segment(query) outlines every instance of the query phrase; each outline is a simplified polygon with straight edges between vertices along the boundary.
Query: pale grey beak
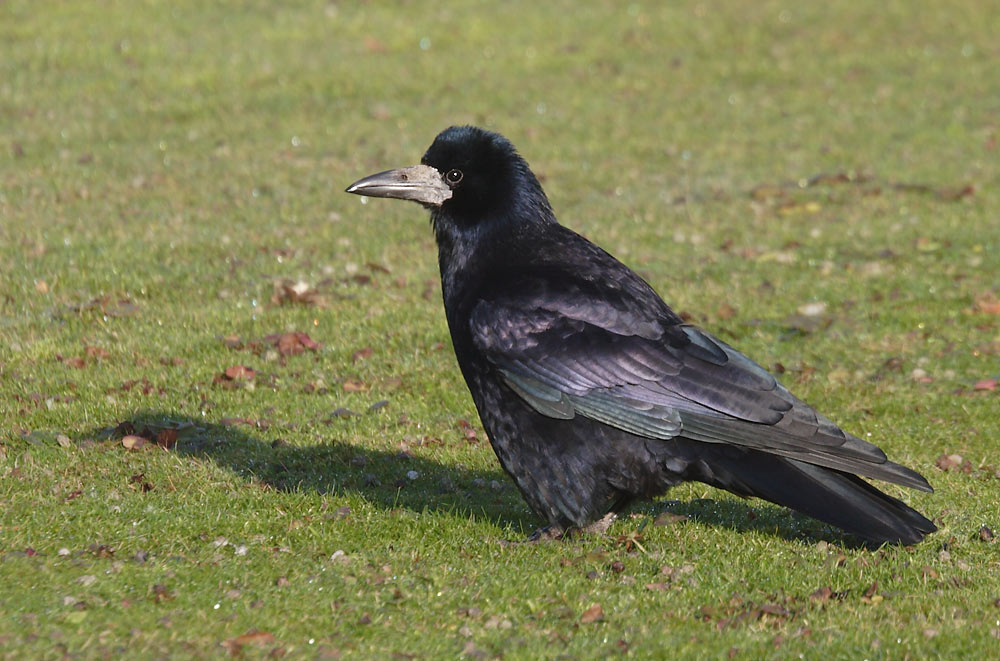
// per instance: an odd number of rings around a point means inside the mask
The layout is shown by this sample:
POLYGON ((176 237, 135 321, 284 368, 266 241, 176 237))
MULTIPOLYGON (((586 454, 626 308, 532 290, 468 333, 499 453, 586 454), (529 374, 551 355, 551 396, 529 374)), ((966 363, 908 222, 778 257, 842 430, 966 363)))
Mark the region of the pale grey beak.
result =
POLYGON ((347 188, 346 192, 365 196, 395 198, 416 201, 426 205, 439 207, 452 196, 452 190, 445 182, 441 175, 435 168, 425 165, 417 165, 374 174, 357 181, 347 188))

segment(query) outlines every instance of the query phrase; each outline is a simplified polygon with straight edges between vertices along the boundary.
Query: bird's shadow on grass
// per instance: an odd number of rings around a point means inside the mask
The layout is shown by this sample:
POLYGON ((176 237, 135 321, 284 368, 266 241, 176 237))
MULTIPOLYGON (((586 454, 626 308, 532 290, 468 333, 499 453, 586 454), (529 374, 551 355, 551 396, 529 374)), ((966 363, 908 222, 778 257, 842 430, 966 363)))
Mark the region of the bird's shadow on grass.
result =
MULTIPOLYGON (((255 427, 251 421, 211 422, 177 413, 158 411, 140 411, 114 428, 104 427, 90 435, 108 438, 137 434, 154 442, 163 430, 176 430, 176 438, 168 431, 166 438, 174 452, 210 461, 264 488, 287 491, 326 493, 356 493, 367 501, 388 511, 400 508, 416 512, 444 512, 467 519, 484 520, 523 537, 545 523, 530 512, 510 479, 499 469, 485 470, 447 464, 414 454, 361 447, 333 438, 309 447, 281 442, 279 434, 255 427)), ((848 548, 865 547, 865 543, 812 519, 757 500, 698 498, 690 501, 664 500, 636 504, 630 511, 651 515, 671 513, 710 527, 727 528, 740 533, 757 532, 799 542, 827 541, 848 548)))
POLYGON ((813 544, 822 541, 849 549, 871 549, 877 546, 800 513, 757 499, 742 499, 727 494, 725 499, 698 498, 689 501, 661 500, 651 505, 656 509, 652 514, 667 513, 680 516, 687 520, 718 528, 726 528, 742 534, 760 533, 800 543, 813 544))
POLYGON ((103 427, 90 433, 92 437, 118 439, 130 433, 149 439, 152 444, 167 429, 169 435, 161 438, 175 453, 209 461, 264 489, 331 494, 356 493, 370 503, 385 510, 404 509, 416 512, 447 512, 459 517, 488 521, 500 527, 523 531, 525 537, 542 522, 530 513, 513 484, 500 469, 485 470, 443 463, 427 457, 433 448, 416 449, 411 452, 363 447, 338 439, 331 433, 315 445, 305 446, 284 442, 280 428, 260 428, 258 421, 235 419, 213 422, 173 412, 144 410, 136 413, 114 427, 103 427), (175 439, 168 430, 176 430, 175 439))

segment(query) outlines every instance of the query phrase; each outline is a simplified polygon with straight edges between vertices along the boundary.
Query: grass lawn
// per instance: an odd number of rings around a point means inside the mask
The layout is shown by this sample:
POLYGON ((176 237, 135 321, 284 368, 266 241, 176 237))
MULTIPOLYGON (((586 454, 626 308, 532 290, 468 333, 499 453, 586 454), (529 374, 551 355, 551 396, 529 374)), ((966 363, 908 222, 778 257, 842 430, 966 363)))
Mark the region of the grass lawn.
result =
POLYGON ((512 658, 972 658, 989 656, 1000 643, 1000 503, 1000 41, 1000 14, 980 3, 707 3, 578 3, 73 2, 0 2, 0 653, 4 658, 195 657, 512 658), (539 174, 560 219, 633 266, 677 309, 779 374, 790 390, 931 480, 934 495, 882 486, 934 519, 941 530, 916 547, 865 549, 818 522, 695 484, 636 507, 604 536, 525 545, 525 537, 540 524, 496 462, 454 361, 441 304, 435 250, 425 213, 415 205, 345 195, 342 188, 365 174, 416 162, 439 129, 470 122, 507 134, 539 174))

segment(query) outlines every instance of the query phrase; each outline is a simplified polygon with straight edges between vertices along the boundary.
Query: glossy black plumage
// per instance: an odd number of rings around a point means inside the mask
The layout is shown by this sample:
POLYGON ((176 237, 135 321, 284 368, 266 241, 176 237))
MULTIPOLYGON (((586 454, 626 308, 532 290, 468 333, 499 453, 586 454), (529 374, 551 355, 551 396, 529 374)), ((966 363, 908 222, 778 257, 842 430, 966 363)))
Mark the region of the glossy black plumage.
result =
POLYGON ((636 498, 652 498, 684 480, 697 480, 745 496, 756 496, 803 512, 874 542, 916 543, 936 527, 922 515, 863 481, 858 475, 931 491, 922 475, 888 460, 880 449, 847 433, 786 390, 763 368, 705 331, 684 323, 639 276, 595 245, 558 223, 539 183, 512 145, 500 135, 472 127, 451 127, 437 137, 417 167, 370 176, 349 187, 348 192, 416 200, 429 208, 438 247, 445 309, 457 359, 498 458, 532 508, 555 530, 606 526, 611 516, 636 498))

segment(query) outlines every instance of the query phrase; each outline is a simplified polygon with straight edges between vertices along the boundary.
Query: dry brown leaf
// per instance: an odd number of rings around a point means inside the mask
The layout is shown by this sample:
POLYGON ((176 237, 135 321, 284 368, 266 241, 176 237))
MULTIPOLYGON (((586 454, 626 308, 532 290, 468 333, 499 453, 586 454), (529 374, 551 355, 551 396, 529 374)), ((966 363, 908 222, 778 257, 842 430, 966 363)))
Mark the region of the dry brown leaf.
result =
POLYGON ((970 473, 972 470, 971 462, 958 453, 951 454, 943 454, 939 456, 936 462, 936 466, 940 469, 947 472, 952 471, 960 471, 964 473, 970 473))
POLYGON ((828 586, 824 586, 813 593, 809 596, 810 600, 815 602, 822 603, 828 601, 833 596, 833 592, 832 588, 828 586))
POLYGON ((354 352, 352 356, 352 361, 357 362, 360 360, 366 359, 374 354, 374 349, 367 346, 354 352))
POLYGON ((975 305, 976 309, 983 314, 1000 315, 1000 300, 991 294, 989 294, 976 300, 975 305))
MULTIPOLYGON (((310 338, 307 333, 296 331, 291 332, 279 333, 268 335, 261 339, 250 342, 244 347, 258 355, 262 354, 266 345, 274 346, 282 357, 300 354, 306 350, 315 351, 319 349, 321 345, 310 338)), ((241 345, 235 348, 245 348, 241 345)))
POLYGON ((304 281, 293 282, 289 281, 276 281, 274 285, 271 303, 279 305, 294 304, 310 305, 323 308, 327 306, 328 302, 320 292, 304 281))
POLYGON ((170 449, 176 444, 178 437, 178 430, 171 428, 167 428, 159 431, 156 436, 156 441, 157 445, 165 449, 170 449))
POLYGON ((123 447, 128 450, 141 450, 148 444, 147 440, 141 436, 135 435, 128 435, 123 437, 121 442, 123 447))
POLYGON ((458 425, 462 433, 465 440, 469 443, 474 444, 478 442, 478 435, 476 431, 469 422, 467 419, 458 419, 458 425))
POLYGON ((224 641, 221 645, 233 656, 239 656, 242 652, 242 648, 247 645, 252 645, 257 647, 261 647, 275 643, 275 638, 273 634, 266 632, 252 630, 244 634, 224 641))
POLYGON ((996 377, 991 379, 985 379, 977 381, 974 387, 974 390, 979 391, 995 391, 997 387, 997 381, 996 377))
POLYGON ((160 603, 172 600, 174 597, 165 585, 161 584, 155 584, 152 588, 153 597, 152 597, 153 601, 160 603))
POLYGON ((100 347, 94 346, 85 346, 85 352, 86 356, 92 358, 103 359, 109 357, 110 353, 106 350, 100 347))
POLYGON ((604 616, 603 610, 600 604, 593 604, 591 607, 584 611, 580 618, 580 623, 587 624, 603 620, 604 616))
POLYGON ((248 367, 241 365, 234 365, 225 370, 224 375, 226 379, 234 381, 247 381, 252 380, 255 376, 254 370, 248 367))

